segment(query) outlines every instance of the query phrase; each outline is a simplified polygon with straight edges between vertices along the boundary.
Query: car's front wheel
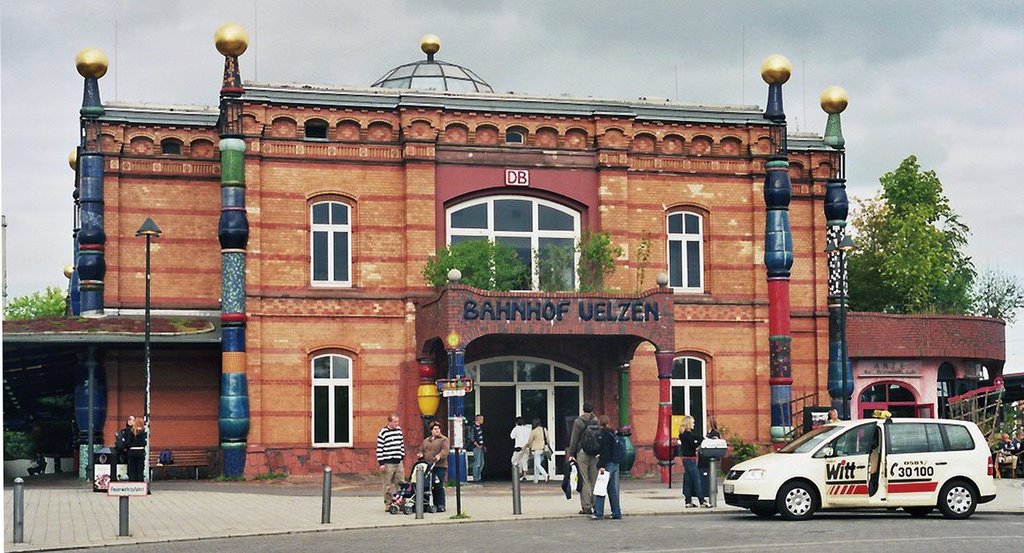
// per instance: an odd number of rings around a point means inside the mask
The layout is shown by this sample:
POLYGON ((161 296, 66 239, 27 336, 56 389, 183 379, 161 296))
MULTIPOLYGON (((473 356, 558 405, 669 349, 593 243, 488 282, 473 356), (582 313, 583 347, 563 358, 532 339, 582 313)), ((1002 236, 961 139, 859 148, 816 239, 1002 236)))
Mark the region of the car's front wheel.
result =
POLYGON ((941 490, 938 499, 938 508, 944 517, 952 519, 965 519, 970 517, 977 508, 977 493, 972 484, 960 479, 948 482, 941 490))
POLYGON ((781 517, 786 520, 805 520, 810 519, 818 508, 817 494, 812 485, 802 481, 793 481, 784 485, 777 494, 776 506, 781 517))

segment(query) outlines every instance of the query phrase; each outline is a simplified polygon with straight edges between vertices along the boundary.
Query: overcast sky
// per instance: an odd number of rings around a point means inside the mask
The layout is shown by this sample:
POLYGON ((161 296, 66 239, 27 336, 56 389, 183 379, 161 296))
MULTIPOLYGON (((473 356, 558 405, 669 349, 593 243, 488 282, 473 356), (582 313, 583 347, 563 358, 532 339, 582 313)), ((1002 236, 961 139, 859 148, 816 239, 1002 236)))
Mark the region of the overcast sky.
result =
MULTIPOLYGON (((30 2, 5 1, 0 8, 0 201, 8 223, 6 260, 9 298, 53 285, 66 286, 61 267, 71 262, 73 175, 65 159, 76 143, 83 81, 74 68, 75 54, 84 47, 99 46, 112 62, 100 84, 103 101, 216 105, 223 59, 212 46, 212 33, 224 22, 237 22, 249 30, 250 47, 240 60, 244 80, 367 86, 393 66, 423 58, 417 42, 428 31, 442 37, 441 59, 469 67, 501 92, 618 98, 661 97, 685 103, 765 105, 766 88, 759 77, 759 64, 766 55, 780 52, 793 62, 793 76, 785 88, 785 105, 791 128, 822 132, 825 118, 818 105, 819 92, 834 83, 848 90, 851 104, 843 115, 849 186, 852 196, 871 197, 878 191, 878 177, 912 153, 938 174, 953 205, 973 231, 969 252, 980 270, 996 266, 1024 278, 1024 250, 1017 240, 1024 217, 1021 141, 1024 125, 1024 7, 1023 2, 620 2, 328 2, 254 1, 104 2, 39 0, 30 2)), ((1008 370, 1024 371, 1024 322, 1007 331, 1008 370)))

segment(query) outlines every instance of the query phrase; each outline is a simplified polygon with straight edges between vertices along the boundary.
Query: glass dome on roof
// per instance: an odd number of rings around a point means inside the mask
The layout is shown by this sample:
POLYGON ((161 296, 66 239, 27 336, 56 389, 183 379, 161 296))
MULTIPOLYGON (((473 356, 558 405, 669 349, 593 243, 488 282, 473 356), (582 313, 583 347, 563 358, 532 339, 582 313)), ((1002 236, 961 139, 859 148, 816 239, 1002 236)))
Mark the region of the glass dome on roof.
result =
POLYGON ((421 42, 421 48, 427 55, 427 59, 398 66, 390 70, 370 86, 372 87, 429 90, 460 92, 494 92, 490 85, 469 69, 443 61, 434 59, 434 55, 440 48, 440 39, 433 35, 426 35, 421 42))

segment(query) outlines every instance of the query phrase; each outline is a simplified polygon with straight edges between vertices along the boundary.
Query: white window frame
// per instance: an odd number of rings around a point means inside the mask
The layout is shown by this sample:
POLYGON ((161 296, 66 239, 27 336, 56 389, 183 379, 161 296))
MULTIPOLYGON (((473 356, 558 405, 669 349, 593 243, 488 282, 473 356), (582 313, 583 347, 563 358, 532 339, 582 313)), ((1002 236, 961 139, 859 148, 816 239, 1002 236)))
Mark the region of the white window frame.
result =
POLYGON ((704 257, 704 216, 700 213, 694 211, 678 210, 667 214, 665 219, 666 239, 666 265, 670 276, 672 272, 670 254, 671 244, 678 241, 681 245, 680 273, 683 280, 683 286, 675 286, 672 282, 668 283, 674 291, 690 293, 704 293, 706 280, 704 257), (687 275, 688 260, 687 255, 687 242, 698 242, 700 286, 688 286, 687 275), (683 233, 669 233, 669 218, 679 215, 683 220, 683 233), (698 232, 694 234, 685 233, 685 220, 687 215, 696 216, 698 221, 698 232))
MULTIPOLYGON (((686 372, 687 378, 680 379, 672 378, 670 382, 671 389, 680 388, 684 388, 684 396, 685 414, 693 416, 692 407, 690 403, 690 389, 694 387, 699 387, 701 391, 701 398, 702 408, 700 420, 703 427, 700 429, 702 437, 706 432, 708 420, 707 413, 707 392, 706 385, 708 362, 702 358, 689 355, 678 356, 673 359, 673 369, 676 362, 682 360, 686 361, 695 360, 701 364, 701 379, 693 379, 689 378, 688 367, 686 372)), ((673 397, 670 391, 670 400, 673 397)), ((671 415, 676 416, 674 412, 671 415)))
POLYGON ((334 200, 326 200, 312 203, 309 208, 310 231, 309 235, 310 271, 310 281, 312 287, 352 287, 352 231, 353 211, 352 206, 346 203, 334 200), (346 261, 348 280, 334 280, 334 245, 332 241, 336 232, 344 232, 346 237, 348 257, 346 261), (327 280, 316 280, 314 273, 315 256, 314 239, 316 232, 326 232, 328 237, 327 262, 328 276, 327 280), (313 223, 313 212, 314 206, 328 204, 328 215, 333 211, 331 205, 336 204, 344 206, 348 213, 348 224, 322 223, 313 223))
POLYGON ((351 447, 353 443, 354 428, 353 403, 354 388, 353 383, 354 361, 351 357, 336 353, 328 353, 314 356, 310 360, 310 375, 311 379, 310 398, 310 442, 313 447, 351 447), (345 442, 315 442, 315 418, 316 414, 315 395, 316 386, 328 386, 328 437, 333 440, 335 433, 335 395, 337 388, 343 387, 348 388, 348 413, 349 439, 345 442), (316 378, 314 371, 314 365, 317 359, 326 358, 331 358, 330 378, 316 378), (334 357, 348 360, 349 370, 349 378, 333 378, 334 357))
MULTIPOLYGON (((537 290, 539 286, 539 275, 536 267, 532 260, 539 248, 539 241, 543 238, 553 238, 572 239, 574 247, 579 242, 581 234, 581 216, 578 211, 554 202, 529 196, 507 195, 497 195, 465 201, 450 207, 446 210, 446 244, 451 244, 453 236, 472 237, 484 237, 493 242, 499 237, 526 237, 531 239, 531 264, 532 268, 531 281, 532 290, 537 290), (531 202, 533 227, 532 231, 494 231, 494 204, 495 200, 519 200, 531 202), (452 215, 457 211, 480 204, 487 204, 487 229, 452 229, 452 215), (542 205, 570 216, 573 220, 573 231, 539 230, 539 209, 542 205)), ((574 248, 573 261, 574 289, 578 286, 579 278, 576 269, 580 258, 574 248)))

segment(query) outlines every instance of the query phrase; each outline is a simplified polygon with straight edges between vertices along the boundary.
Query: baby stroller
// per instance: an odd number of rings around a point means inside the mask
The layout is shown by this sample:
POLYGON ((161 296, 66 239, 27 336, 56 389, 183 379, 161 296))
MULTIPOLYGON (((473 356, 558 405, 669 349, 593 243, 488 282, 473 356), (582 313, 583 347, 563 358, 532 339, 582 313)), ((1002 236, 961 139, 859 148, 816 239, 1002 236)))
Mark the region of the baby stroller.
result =
POLYGON ((391 502, 388 508, 388 513, 395 514, 401 512, 408 515, 414 513, 416 509, 415 491, 417 467, 422 467, 425 480, 423 490, 424 512, 435 513, 435 509, 431 502, 431 488, 440 483, 433 472, 434 465, 421 460, 414 464, 407 481, 399 482, 397 491, 392 496, 391 502))

